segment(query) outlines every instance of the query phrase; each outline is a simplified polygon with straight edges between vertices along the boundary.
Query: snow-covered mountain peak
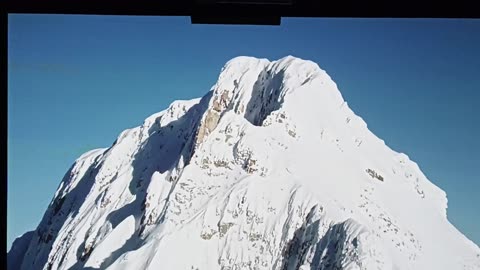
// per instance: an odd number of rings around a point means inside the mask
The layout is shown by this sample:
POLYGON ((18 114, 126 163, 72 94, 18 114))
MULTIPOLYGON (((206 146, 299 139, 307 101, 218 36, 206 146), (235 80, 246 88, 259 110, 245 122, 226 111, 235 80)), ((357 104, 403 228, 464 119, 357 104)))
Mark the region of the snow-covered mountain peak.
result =
POLYGON ((259 125, 272 112, 282 107, 291 94, 296 96, 292 102, 293 106, 300 107, 304 105, 312 105, 309 110, 311 114, 320 113, 325 113, 327 109, 333 106, 338 106, 343 103, 343 99, 335 84, 325 71, 320 68, 316 63, 291 56, 288 56, 272 62, 266 59, 260 59, 252 57, 242 56, 232 59, 223 67, 217 82, 212 88, 213 96, 210 102, 210 107, 220 114, 231 109, 236 113, 242 115, 254 125, 259 125), (314 111, 317 107, 321 110, 314 111), (299 98, 303 101, 298 102, 299 98))
POLYGON ((61 182, 50 205, 37 229, 17 239, 8 255, 10 269, 215 269, 480 269, 480 249, 451 225, 446 218, 447 195, 427 179, 418 166, 405 155, 394 151, 368 129, 366 123, 350 109, 330 76, 315 63, 291 56, 274 61, 243 56, 228 61, 211 90, 201 98, 173 102, 168 108, 147 118, 140 127, 124 130, 110 148, 90 151, 76 160, 61 182))

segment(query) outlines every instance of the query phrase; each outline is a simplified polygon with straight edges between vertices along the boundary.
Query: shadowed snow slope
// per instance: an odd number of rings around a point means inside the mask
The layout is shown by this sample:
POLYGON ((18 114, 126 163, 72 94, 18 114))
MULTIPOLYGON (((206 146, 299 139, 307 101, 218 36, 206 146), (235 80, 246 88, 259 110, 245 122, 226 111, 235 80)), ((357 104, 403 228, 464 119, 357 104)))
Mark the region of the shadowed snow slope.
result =
POLYGON ((122 132, 110 148, 90 151, 78 158, 65 176, 37 229, 18 238, 8 254, 9 269, 317 269, 480 269, 480 249, 448 222, 446 213, 447 203, 446 194, 427 179, 416 164, 405 155, 394 151, 368 130, 366 123, 349 108, 329 75, 313 62, 288 56, 276 61, 246 57, 235 57, 224 66, 217 82, 203 98, 174 102, 169 108, 146 119, 141 126, 122 132))

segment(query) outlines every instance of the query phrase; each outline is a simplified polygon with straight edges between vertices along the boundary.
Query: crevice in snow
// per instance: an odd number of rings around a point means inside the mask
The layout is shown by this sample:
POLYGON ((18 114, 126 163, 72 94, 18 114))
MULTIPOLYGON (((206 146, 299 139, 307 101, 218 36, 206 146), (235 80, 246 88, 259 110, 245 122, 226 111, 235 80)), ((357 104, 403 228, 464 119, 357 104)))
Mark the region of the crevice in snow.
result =
POLYGON ((283 102, 284 95, 283 88, 283 82, 284 72, 282 69, 277 73, 267 67, 259 74, 253 88, 251 98, 246 107, 244 117, 251 123, 256 126, 262 126, 262 123, 271 112, 278 110, 283 102))

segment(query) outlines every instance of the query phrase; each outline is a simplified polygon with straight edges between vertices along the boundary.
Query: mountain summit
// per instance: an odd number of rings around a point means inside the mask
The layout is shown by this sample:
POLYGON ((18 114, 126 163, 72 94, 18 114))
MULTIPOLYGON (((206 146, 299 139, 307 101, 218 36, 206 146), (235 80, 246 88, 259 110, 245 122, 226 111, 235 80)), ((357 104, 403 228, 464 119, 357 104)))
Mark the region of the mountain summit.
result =
POLYGON ((369 130, 365 122, 350 109, 332 79, 316 63, 290 56, 274 61, 243 56, 232 59, 224 66, 216 83, 204 97, 187 101, 175 101, 165 110, 148 117, 141 126, 123 131, 110 148, 92 150, 79 157, 65 175, 38 227, 16 239, 8 255, 8 269, 189 269, 302 269, 369 269, 393 270, 414 269, 480 269, 480 249, 447 221, 447 200, 445 192, 430 182, 415 163, 404 154, 395 152, 369 130))

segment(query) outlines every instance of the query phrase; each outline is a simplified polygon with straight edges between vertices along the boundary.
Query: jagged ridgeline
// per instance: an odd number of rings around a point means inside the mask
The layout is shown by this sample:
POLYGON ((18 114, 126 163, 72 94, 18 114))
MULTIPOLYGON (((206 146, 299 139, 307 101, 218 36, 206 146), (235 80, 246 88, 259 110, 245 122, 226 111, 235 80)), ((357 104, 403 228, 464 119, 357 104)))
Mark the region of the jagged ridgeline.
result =
POLYGON ((315 63, 290 56, 275 61, 246 57, 236 57, 225 64, 214 87, 201 98, 174 102, 167 109, 147 118, 141 126, 123 131, 110 148, 91 150, 76 160, 61 182, 50 205, 37 228, 16 239, 8 255, 8 269, 191 269, 312 269, 332 270, 337 269, 480 269, 480 249, 448 222, 446 213, 447 203, 446 194, 427 179, 416 164, 405 155, 394 151, 368 130, 366 123, 351 110, 331 78, 315 63))

